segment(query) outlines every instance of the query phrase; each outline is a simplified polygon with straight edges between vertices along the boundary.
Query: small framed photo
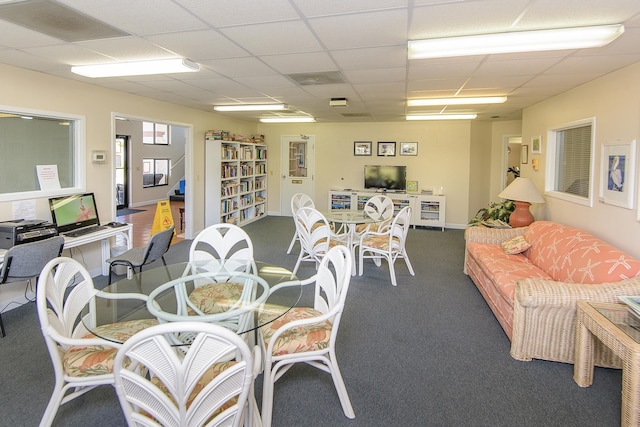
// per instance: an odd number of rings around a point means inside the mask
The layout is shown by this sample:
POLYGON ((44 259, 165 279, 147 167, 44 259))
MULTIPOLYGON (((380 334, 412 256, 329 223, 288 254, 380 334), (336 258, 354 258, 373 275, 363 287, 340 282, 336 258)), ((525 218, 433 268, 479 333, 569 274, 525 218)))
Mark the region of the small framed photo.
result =
POLYGON ((531 153, 534 154, 542 154, 542 150, 541 146, 542 142, 542 137, 540 136, 536 136, 531 138, 531 153))
POLYGON ((378 142, 377 149, 377 155, 380 156, 395 156, 396 154, 396 143, 394 142, 378 142))
POLYGON ((528 145, 521 145, 521 164, 527 164, 528 162, 528 145))
POLYGON ((635 152, 636 140, 627 142, 606 143, 602 145, 600 199, 605 203, 629 209, 633 208, 634 185, 635 175, 635 152))
POLYGON ((354 156, 371 156, 372 154, 372 141, 354 141, 354 156))
POLYGON ((417 142, 400 142, 400 149, 399 154, 402 156, 417 156, 418 149, 417 142))

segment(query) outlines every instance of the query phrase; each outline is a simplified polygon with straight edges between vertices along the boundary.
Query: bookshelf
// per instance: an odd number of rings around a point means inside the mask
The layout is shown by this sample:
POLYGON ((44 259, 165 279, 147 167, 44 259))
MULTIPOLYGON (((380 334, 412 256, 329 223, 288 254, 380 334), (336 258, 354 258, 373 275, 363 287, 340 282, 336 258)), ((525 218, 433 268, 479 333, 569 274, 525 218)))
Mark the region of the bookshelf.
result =
POLYGON ((234 135, 226 131, 208 131, 205 136, 205 226, 220 223, 232 223, 240 226, 263 217, 266 213, 267 191, 267 149, 262 135, 255 135, 250 138, 234 135))

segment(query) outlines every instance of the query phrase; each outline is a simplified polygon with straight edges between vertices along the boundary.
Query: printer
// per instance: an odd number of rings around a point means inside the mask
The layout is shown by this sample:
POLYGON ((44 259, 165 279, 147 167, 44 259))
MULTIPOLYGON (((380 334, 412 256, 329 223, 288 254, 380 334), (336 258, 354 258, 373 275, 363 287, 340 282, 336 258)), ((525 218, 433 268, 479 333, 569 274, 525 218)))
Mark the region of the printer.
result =
POLYGON ((58 235, 56 226, 44 220, 21 220, 0 222, 0 249, 8 249, 15 245, 37 241, 56 236, 58 235))

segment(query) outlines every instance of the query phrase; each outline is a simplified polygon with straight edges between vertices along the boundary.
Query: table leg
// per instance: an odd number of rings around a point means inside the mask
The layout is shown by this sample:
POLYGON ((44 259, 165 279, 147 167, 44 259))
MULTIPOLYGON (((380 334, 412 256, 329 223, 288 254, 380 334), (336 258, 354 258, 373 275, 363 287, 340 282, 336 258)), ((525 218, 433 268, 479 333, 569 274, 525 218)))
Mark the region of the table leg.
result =
POLYGON ((637 355, 631 361, 623 360, 622 375, 622 396, 621 419, 621 426, 636 426, 640 425, 640 381, 638 381, 640 373, 640 368, 638 364, 640 361, 637 355))
POLYGON ((593 383, 594 360, 594 352, 595 338, 591 332, 584 324, 584 312, 578 307, 576 315, 576 332, 574 362, 574 381, 581 387, 588 387, 593 383))

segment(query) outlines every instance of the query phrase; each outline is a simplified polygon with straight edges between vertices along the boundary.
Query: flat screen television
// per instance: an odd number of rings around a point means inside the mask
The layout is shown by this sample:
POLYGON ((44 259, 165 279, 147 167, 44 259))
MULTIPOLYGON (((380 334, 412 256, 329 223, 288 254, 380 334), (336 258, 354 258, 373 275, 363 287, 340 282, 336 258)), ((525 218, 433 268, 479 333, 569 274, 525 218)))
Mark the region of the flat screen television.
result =
POLYGON ((86 193, 52 198, 49 199, 49 205, 52 217, 52 221, 55 223, 59 233, 62 233, 92 225, 99 225, 100 223, 95 201, 94 193, 86 193))
POLYGON ((365 189, 377 189, 401 191, 406 191, 406 166, 369 165, 365 165, 364 176, 364 185, 365 189))

